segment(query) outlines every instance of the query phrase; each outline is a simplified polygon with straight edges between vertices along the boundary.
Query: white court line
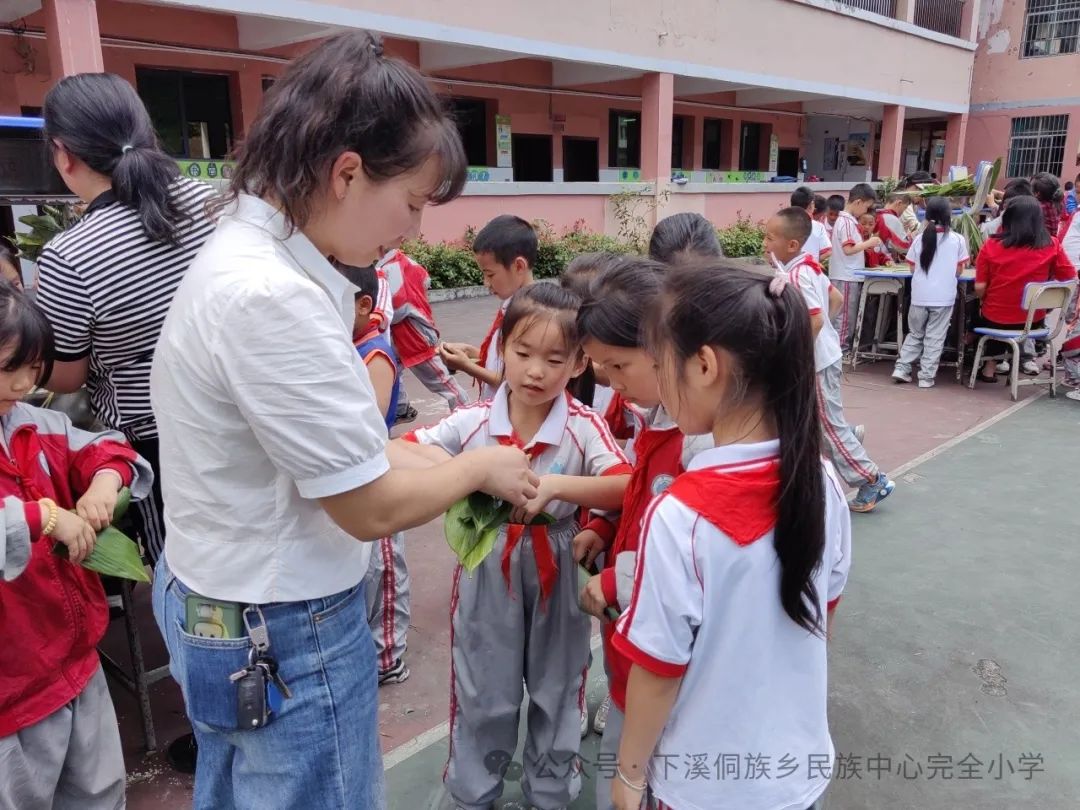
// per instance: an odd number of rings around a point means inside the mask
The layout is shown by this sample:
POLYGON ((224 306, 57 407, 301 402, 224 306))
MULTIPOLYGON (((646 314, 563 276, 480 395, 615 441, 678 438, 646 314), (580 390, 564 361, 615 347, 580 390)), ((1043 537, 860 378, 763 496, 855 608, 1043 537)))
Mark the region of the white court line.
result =
MULTIPOLYGON (((895 480, 906 473, 998 423, 1046 395, 1046 391, 1040 391, 1034 395, 1016 403, 995 415, 944 442, 940 445, 889 472, 889 477, 895 480)), ((449 720, 401 744, 384 755, 384 772, 444 739, 449 734, 449 720)), ((595 652, 602 645, 602 638, 598 635, 591 640, 591 649, 595 652)))
MULTIPOLYGON (((395 766, 443 740, 449 733, 449 720, 438 725, 397 746, 383 756, 384 771, 388 771, 395 766)), ((602 646, 602 638, 599 634, 591 638, 590 647, 593 653, 602 646)))
POLYGON ((1017 412, 1032 403, 1047 395, 1047 391, 1041 391, 1028 398, 1013 404, 1003 411, 974 426, 910 461, 903 464, 888 473, 889 477, 894 480, 979 433, 1017 412))

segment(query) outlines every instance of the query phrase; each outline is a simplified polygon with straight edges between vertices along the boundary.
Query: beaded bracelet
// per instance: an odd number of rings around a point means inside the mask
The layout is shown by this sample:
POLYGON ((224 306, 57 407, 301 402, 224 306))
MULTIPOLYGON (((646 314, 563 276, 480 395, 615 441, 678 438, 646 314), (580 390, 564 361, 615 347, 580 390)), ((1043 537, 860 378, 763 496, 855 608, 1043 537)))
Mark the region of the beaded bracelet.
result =
POLYGON ((49 536, 56 528, 59 515, 59 510, 56 504, 52 499, 46 498, 42 498, 39 502, 39 505, 49 510, 49 516, 48 520, 44 525, 41 532, 43 536, 49 536))

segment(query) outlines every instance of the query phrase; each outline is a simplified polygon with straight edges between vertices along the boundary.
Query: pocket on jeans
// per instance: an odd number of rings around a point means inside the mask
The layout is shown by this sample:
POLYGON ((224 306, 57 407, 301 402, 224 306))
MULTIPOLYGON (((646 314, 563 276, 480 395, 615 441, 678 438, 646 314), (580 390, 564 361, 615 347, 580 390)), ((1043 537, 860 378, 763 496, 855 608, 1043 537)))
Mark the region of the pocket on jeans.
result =
POLYGON ((176 636, 180 649, 179 656, 182 660, 182 683, 187 713, 192 723, 211 730, 225 732, 237 730, 237 688, 229 676, 247 666, 251 647, 248 637, 237 639, 215 639, 189 635, 177 621, 176 636))

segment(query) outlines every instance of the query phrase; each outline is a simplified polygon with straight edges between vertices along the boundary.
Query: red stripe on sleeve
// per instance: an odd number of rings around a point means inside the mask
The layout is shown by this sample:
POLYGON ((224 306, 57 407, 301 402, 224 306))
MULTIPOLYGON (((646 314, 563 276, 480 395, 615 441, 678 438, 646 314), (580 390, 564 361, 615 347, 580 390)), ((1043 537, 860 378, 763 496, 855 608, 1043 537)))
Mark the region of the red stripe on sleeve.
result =
POLYGON ((688 668, 688 664, 676 664, 663 661, 652 656, 640 649, 621 633, 616 631, 612 640, 614 648, 636 664, 651 673, 660 677, 673 678, 683 677, 688 668))

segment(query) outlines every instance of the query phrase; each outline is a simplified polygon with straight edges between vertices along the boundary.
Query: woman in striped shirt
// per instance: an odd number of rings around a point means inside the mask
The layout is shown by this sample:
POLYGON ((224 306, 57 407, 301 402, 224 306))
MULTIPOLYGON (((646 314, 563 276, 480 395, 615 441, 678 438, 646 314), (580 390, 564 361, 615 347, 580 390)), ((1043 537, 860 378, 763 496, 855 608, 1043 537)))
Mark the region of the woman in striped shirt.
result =
POLYGON ((164 543, 157 432, 149 397, 149 375, 154 349, 173 296, 192 259, 214 228, 204 205, 214 193, 210 186, 183 178, 176 162, 161 150, 150 117, 134 89, 122 78, 109 74, 85 73, 63 79, 47 94, 44 104, 45 131, 57 170, 72 193, 88 204, 80 221, 46 245, 39 260, 38 301, 56 332, 57 363, 47 386, 55 392, 73 392, 86 385, 94 415, 109 428, 122 431, 139 453, 152 464, 155 474, 153 497, 140 502, 132 512, 151 562, 156 562, 164 543))

